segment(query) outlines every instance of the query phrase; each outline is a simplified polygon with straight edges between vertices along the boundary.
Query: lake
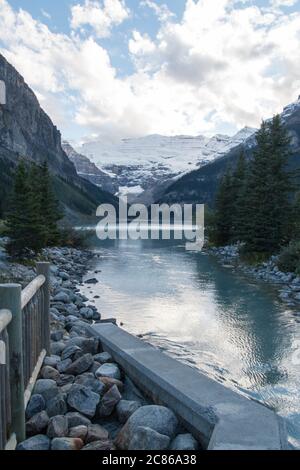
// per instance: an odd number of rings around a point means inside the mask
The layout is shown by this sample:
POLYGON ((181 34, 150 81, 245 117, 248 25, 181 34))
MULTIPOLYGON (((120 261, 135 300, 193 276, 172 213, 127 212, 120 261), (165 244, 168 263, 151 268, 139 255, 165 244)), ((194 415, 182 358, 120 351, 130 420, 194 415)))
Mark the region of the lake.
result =
POLYGON ((183 241, 152 240, 114 240, 101 241, 92 236, 91 242, 94 249, 101 256, 95 260, 87 277, 96 277, 100 283, 82 287, 82 292, 92 299, 97 294, 101 298, 93 300, 104 318, 115 317, 124 329, 134 334, 142 335, 144 339, 174 357, 202 371, 223 384, 247 396, 265 403, 287 419, 290 441, 300 449, 300 364, 297 360, 296 342, 300 340, 300 317, 280 302, 274 288, 267 284, 258 282, 229 267, 223 266, 215 258, 204 253, 186 251, 183 241), (94 270, 102 271, 94 275, 94 270))

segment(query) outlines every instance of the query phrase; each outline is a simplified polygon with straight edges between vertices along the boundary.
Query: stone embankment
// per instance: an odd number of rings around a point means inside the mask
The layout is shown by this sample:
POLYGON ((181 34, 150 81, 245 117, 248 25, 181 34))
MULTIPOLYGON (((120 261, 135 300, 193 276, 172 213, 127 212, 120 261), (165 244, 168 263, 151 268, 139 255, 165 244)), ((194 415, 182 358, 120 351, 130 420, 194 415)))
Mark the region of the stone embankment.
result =
POLYGON ((246 274, 251 276, 258 280, 267 282, 276 286, 279 294, 279 298, 288 306, 295 309, 300 309, 300 277, 293 273, 287 273, 280 271, 277 265, 278 260, 278 256, 273 256, 267 261, 256 266, 249 266, 241 261, 239 255, 239 245, 232 245, 218 248, 211 248, 207 250, 208 253, 217 256, 223 264, 228 266, 237 267, 246 274))
MULTIPOLYGON (((91 301, 79 293, 78 285, 82 283, 90 258, 94 256, 91 252, 73 249, 46 249, 43 254, 51 263, 51 354, 46 357, 31 398, 26 410, 26 425, 27 439, 18 445, 17 450, 155 450, 197 450, 199 446, 198 442, 180 426, 178 419, 172 410, 164 406, 158 406, 148 401, 122 370, 109 353, 104 351, 100 339, 87 336, 85 326, 101 322, 101 315, 91 301)), ((99 281, 92 278, 85 282, 92 284, 99 281)), ((28 277, 34 275, 33 271, 27 270, 28 277)))

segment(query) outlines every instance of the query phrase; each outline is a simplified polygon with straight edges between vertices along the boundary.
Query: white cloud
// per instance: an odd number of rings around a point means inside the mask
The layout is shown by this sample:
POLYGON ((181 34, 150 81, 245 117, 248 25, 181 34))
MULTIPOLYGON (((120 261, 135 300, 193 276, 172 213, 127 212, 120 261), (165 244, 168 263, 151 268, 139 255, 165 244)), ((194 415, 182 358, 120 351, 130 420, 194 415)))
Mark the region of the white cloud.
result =
POLYGON ((140 6, 145 7, 147 7, 154 11, 155 15, 156 14, 160 21, 164 22, 176 16, 173 12, 171 12, 166 4, 158 5, 155 1, 149 0, 144 0, 140 2, 140 6))
POLYGON ((298 4, 298 0, 271 0, 271 5, 274 7, 282 7, 280 6, 289 7, 294 6, 297 2, 298 4))
POLYGON ((51 19, 51 15, 45 10, 42 8, 41 11, 42 15, 46 18, 50 20, 51 19))
POLYGON ((119 25, 124 21, 129 18, 129 11, 124 0, 105 0, 102 2, 91 0, 85 0, 84 5, 80 4, 74 5, 71 9, 71 27, 75 30, 87 25, 93 29, 97 37, 102 38, 110 36, 112 27, 119 25))
MULTIPOLYGON (((269 117, 298 96, 300 89, 300 12, 284 13, 277 8, 262 9, 247 1, 242 8, 235 0, 187 0, 184 15, 180 21, 168 20, 162 23, 156 38, 152 39, 142 31, 134 31, 129 41, 129 53, 135 63, 135 71, 128 76, 120 78, 111 63, 108 50, 101 46, 94 37, 74 34, 69 35, 53 32, 44 24, 35 20, 23 10, 14 11, 5 0, 0 0, 0 50, 11 63, 17 68, 37 94, 43 106, 62 130, 69 128, 70 122, 82 129, 79 138, 88 133, 118 137, 137 136, 152 133, 174 134, 185 133, 191 134, 224 132, 228 128, 234 130, 245 125, 258 126, 262 117, 269 117)), ((112 23, 106 28, 106 35, 110 30, 112 23)), ((85 26, 81 18, 80 27, 85 26)))

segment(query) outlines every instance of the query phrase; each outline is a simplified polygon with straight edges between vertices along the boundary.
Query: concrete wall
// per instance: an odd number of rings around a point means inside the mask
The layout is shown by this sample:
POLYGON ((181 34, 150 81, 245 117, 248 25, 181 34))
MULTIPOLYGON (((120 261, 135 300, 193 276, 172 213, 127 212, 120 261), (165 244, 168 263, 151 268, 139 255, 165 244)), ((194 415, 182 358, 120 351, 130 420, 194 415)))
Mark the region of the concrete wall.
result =
POLYGON ((206 448, 214 450, 232 449, 236 450, 251 449, 277 450, 287 448, 286 432, 283 420, 271 410, 260 404, 244 397, 230 390, 194 369, 177 361, 112 324, 96 324, 89 328, 91 333, 101 339, 104 349, 110 353, 134 382, 157 403, 166 405, 174 411, 186 427, 202 444, 206 448))

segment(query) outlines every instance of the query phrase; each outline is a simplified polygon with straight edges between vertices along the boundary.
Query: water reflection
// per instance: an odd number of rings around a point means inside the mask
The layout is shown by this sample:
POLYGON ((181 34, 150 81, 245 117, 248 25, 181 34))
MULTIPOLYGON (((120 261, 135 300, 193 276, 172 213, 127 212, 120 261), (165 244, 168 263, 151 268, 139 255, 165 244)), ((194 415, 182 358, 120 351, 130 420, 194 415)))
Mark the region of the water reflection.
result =
POLYGON ((292 342, 300 338, 299 324, 296 317, 279 302, 273 289, 264 284, 258 284, 229 269, 223 267, 214 259, 202 253, 193 253, 185 251, 183 243, 171 241, 112 241, 100 242, 95 238, 92 243, 102 255, 93 267, 103 272, 97 275, 99 284, 82 288, 84 292, 100 295, 95 301, 104 318, 115 316, 131 333, 144 335, 144 339, 159 347, 180 360, 200 369, 219 381, 247 395, 264 402, 289 418, 294 427, 291 432, 294 437, 300 437, 300 433, 296 428, 300 424, 299 367, 292 363, 292 342))

